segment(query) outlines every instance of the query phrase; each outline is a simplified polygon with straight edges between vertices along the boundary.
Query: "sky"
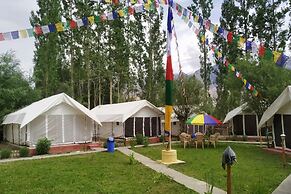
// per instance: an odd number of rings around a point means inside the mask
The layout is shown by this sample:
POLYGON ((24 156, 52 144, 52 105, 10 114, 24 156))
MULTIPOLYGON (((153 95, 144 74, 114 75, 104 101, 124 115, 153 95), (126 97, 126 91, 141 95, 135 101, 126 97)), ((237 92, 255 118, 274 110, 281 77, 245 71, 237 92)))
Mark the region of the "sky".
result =
MULTIPOLYGON (((5 1, 1 2, 0 13, 0 32, 7 32, 17 30, 25 29, 31 27, 29 20, 30 15, 31 11, 35 11, 39 9, 38 8, 36 0, 15 0, 5 1)), ((178 41, 178 48, 183 72, 189 74, 193 73, 200 68, 199 61, 199 57, 200 53, 198 45, 198 41, 195 34, 188 27, 183 20, 174 13, 174 23, 178 41)), ((32 75, 33 71, 33 57, 35 48, 34 45, 34 38, 28 38, 24 39, 20 39, 8 41, 0 41, 0 53, 3 53, 9 50, 15 51, 16 58, 20 61, 20 66, 26 75, 32 75)), ((222 0, 214 0, 214 8, 212 11, 211 21, 214 23, 218 23, 221 11, 220 9, 222 0)), ((177 53, 175 44, 175 40, 173 37, 172 56, 174 73, 178 73, 178 64, 177 53)), ((192 0, 178 0, 174 1, 186 7, 191 4, 192 0)), ((165 22, 162 23, 165 29, 165 22)))

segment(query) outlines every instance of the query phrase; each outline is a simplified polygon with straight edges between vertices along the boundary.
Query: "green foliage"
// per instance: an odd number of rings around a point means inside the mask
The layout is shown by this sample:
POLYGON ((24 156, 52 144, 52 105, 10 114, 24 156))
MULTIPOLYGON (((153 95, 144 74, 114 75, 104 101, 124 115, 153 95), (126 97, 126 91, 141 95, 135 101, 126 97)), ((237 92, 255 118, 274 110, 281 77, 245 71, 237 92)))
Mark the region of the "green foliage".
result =
POLYGON ((158 173, 141 164, 129 165, 129 158, 118 151, 113 154, 109 154, 105 152, 96 153, 74 156, 51 158, 40 160, 33 160, 13 162, 5 165, 1 164, 0 169, 1 174, 0 179, 0 183, 1 193, 88 193, 116 193, 120 194, 129 193, 152 193, 156 194, 167 193, 174 193, 193 194, 193 191, 178 183, 164 175, 161 175, 160 181, 155 181, 154 177, 156 177, 158 173))
MULTIPOLYGON (((282 167, 281 156, 266 152, 260 147, 256 145, 251 145, 240 143, 223 143, 221 141, 215 149, 185 149, 179 144, 172 144, 172 148, 175 149, 183 161, 185 161, 187 165, 174 165, 169 167, 187 175, 211 183, 216 187, 220 188, 226 191, 226 171, 221 168, 221 157, 223 152, 227 146, 231 146, 238 158, 238 162, 232 166, 232 189, 234 193, 245 194, 249 194, 253 192, 256 183, 261 184, 257 186, 264 190, 260 193, 272 193, 278 186, 291 172, 291 168, 290 164, 286 169, 282 167), (215 181, 206 181, 205 173, 209 173, 209 177, 215 181), (196 154, 192 154, 194 150, 196 154)), ((161 150, 165 146, 162 145, 158 146, 153 146, 146 148, 134 148, 134 151, 158 161, 161 157, 161 150)), ((291 158, 287 158, 288 162, 291 162, 291 158)))
POLYGON ((104 141, 103 144, 103 148, 107 148, 107 141, 104 141))
POLYGON ((165 138, 164 135, 160 135, 159 137, 159 141, 162 142, 164 142, 165 138))
POLYGON ((19 156, 22 157, 28 157, 29 155, 29 149, 26 147, 21 147, 19 150, 19 156))
POLYGON ((143 145, 144 139, 143 135, 141 134, 136 134, 136 141, 137 145, 143 145))
POLYGON ((137 145, 137 143, 135 139, 130 139, 129 143, 132 149, 133 148, 137 145))
POLYGON ((17 110, 33 102, 39 98, 38 92, 31 87, 32 83, 24 76, 19 67, 19 61, 17 60, 13 51, 9 51, 3 54, 0 54, 0 121, 2 124, 3 117, 8 114, 17 110))
POLYGON ((48 154, 50 149, 51 143, 51 141, 46 138, 42 138, 38 140, 36 146, 36 154, 39 155, 48 154))
POLYGON ((149 143, 149 138, 148 137, 144 137, 143 142, 144 147, 148 147, 149 143))
POLYGON ((174 105, 174 110, 177 116, 177 117, 182 124, 181 127, 183 132, 184 130, 185 132, 185 123, 187 119, 191 115, 198 112, 203 111, 207 112, 207 113, 211 114, 213 107, 212 103, 212 99, 205 97, 205 91, 204 91, 202 83, 199 81, 193 76, 185 76, 184 79, 184 83, 186 91, 187 105, 186 103, 185 96, 183 95, 181 82, 178 80, 174 80, 174 86, 173 88, 174 92, 174 96, 175 102, 174 100, 175 107, 174 105))
POLYGON ((136 164, 136 159, 135 161, 134 153, 131 153, 129 157, 129 164, 132 165, 136 164))
POLYGON ((213 169, 211 169, 205 173, 206 188, 206 192, 203 193, 206 194, 212 194, 213 192, 214 185, 214 181, 213 172, 212 174, 213 169))
POLYGON ((0 151, 1 158, 0 156, 1 159, 5 159, 10 158, 11 153, 11 149, 5 149, 7 148, 3 149, 0 151))

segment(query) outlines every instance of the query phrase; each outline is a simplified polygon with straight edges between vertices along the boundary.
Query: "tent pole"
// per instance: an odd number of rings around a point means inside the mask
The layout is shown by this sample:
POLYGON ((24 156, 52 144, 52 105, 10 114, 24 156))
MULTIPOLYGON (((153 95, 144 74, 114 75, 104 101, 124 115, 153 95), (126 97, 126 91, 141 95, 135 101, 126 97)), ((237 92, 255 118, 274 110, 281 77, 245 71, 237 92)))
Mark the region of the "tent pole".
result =
POLYGON ((46 113, 45 118, 45 130, 46 138, 48 138, 48 116, 46 113))
POLYGON ((246 136, 245 127, 245 114, 242 115, 243 119, 243 136, 246 136))
POLYGON ((135 116, 133 119, 133 137, 137 136, 136 135, 135 128, 135 116))

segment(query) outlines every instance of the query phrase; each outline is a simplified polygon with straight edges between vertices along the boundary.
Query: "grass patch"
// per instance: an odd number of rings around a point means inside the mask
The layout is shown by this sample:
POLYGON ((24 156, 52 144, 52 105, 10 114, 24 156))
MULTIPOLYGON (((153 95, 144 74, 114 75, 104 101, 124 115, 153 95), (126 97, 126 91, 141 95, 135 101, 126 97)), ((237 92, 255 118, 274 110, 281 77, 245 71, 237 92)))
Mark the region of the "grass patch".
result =
MULTIPOLYGON (((277 187, 291 172, 291 166, 283 168, 280 155, 268 153, 257 146, 253 145, 239 144, 233 144, 219 143, 216 149, 212 148, 199 149, 191 148, 183 149, 180 144, 173 145, 173 149, 177 149, 178 159, 185 161, 187 163, 183 164, 171 165, 170 167, 185 174, 202 180, 206 180, 206 175, 212 175, 214 186, 226 190, 226 171, 223 170, 221 166, 221 160, 222 154, 228 145, 230 145, 237 155, 238 163, 234 165, 232 169, 233 179, 233 193, 241 194, 244 193, 263 193, 265 194, 270 193, 277 188, 277 187)), ((140 148, 134 148, 134 150, 155 160, 161 159, 161 151, 164 146, 154 146, 156 147, 140 148)), ((291 162, 290 157, 288 162, 291 162)))
POLYGON ((118 152, 112 153, 104 152, 77 156, 60 157, 38 160, 22 161, 0 164, 0 193, 99 193, 124 193, 128 194, 133 193, 194 193, 192 191, 161 174, 155 172, 139 163, 130 166, 128 157, 118 152))

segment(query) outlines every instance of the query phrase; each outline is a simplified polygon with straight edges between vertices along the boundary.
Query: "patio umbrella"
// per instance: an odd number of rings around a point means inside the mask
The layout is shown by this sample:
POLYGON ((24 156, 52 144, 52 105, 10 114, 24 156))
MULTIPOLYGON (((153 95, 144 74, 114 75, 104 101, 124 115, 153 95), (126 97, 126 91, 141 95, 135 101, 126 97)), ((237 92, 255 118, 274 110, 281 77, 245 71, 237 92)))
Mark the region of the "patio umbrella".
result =
POLYGON ((191 122, 196 115, 197 114, 193 114, 188 120, 187 118, 186 124, 191 125, 193 124, 191 122))
POLYGON ((194 125, 210 125, 214 126, 215 125, 222 124, 222 122, 211 115, 207 114, 199 114, 195 116, 194 117, 187 120, 187 122, 188 122, 194 125))

